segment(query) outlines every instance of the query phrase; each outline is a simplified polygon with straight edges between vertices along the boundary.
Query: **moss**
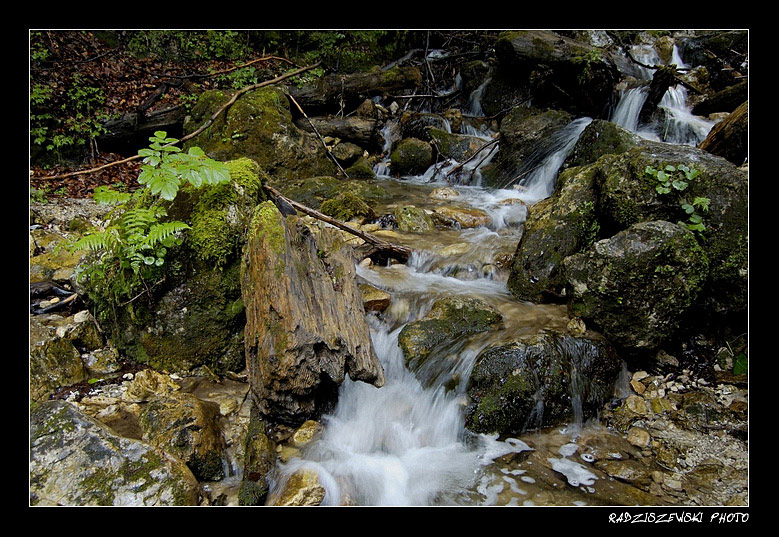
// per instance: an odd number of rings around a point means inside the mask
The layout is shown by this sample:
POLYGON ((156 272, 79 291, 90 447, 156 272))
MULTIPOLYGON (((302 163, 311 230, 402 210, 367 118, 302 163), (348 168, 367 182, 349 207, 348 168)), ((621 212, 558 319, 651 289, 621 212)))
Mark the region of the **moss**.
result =
POLYGON ((252 240, 264 241, 273 252, 281 259, 286 250, 285 228, 282 222, 282 215, 272 201, 265 201, 256 207, 251 224, 250 236, 252 240))
POLYGON ((362 197, 350 191, 343 191, 335 198, 324 201, 320 208, 321 212, 342 221, 348 221, 356 217, 372 218, 375 214, 362 197))
POLYGON ((214 267, 222 268, 234 257, 240 245, 241 234, 235 231, 236 207, 247 201, 264 199, 260 166, 254 161, 246 157, 225 163, 230 173, 231 180, 230 184, 222 184, 205 187, 196 194, 198 200, 191 214, 191 227, 188 236, 192 249, 198 258, 214 267))

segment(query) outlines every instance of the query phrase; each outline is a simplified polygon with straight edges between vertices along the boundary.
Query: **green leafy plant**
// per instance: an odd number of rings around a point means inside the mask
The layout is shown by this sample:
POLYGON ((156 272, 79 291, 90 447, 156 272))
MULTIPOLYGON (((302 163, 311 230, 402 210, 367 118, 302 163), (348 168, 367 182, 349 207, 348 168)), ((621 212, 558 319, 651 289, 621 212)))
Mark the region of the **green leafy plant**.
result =
MULTIPOLYGON (((650 166, 645 167, 645 174, 656 180, 655 189, 660 195, 672 194, 672 192, 681 193, 687 189, 691 181, 700 175, 700 171, 682 164, 677 166, 667 165, 660 170, 650 166)), ((703 232, 705 228, 702 215, 697 212, 697 208, 704 212, 708 212, 710 199, 703 197, 695 197, 691 203, 684 199, 680 201, 681 208, 688 217, 687 221, 682 221, 678 223, 694 231, 703 232)))
POLYGON ((144 163, 137 181, 145 187, 130 193, 113 190, 107 187, 96 187, 93 198, 96 202, 116 206, 105 230, 86 235, 71 245, 71 250, 86 250, 91 252, 96 258, 80 270, 79 278, 90 281, 93 294, 112 304, 129 298, 140 290, 149 290, 148 281, 159 276, 169 249, 182 243, 182 233, 191 227, 184 221, 164 221, 168 215, 166 207, 176 196, 181 186, 186 183, 195 187, 230 182, 230 172, 224 164, 206 157, 200 148, 195 147, 186 152, 173 145, 178 139, 168 138, 166 132, 158 131, 150 140, 150 147, 139 151, 144 163))

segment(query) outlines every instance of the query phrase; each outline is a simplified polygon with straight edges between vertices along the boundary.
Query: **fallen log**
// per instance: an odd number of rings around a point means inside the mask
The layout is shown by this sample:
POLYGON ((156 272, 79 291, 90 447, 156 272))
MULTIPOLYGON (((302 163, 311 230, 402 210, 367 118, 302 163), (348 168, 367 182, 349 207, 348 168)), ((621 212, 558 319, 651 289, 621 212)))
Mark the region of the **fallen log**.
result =
POLYGON ((294 122, 296 126, 308 132, 317 131, 323 136, 329 136, 353 143, 363 148, 368 150, 381 148, 381 144, 378 140, 375 120, 353 117, 346 117, 342 118, 334 117, 309 117, 309 122, 299 119, 294 122))
POLYGON ((374 236, 364 231, 360 230, 284 196, 272 187, 268 185, 263 185, 264 190, 269 194, 271 198, 283 214, 288 214, 290 207, 319 220, 323 221, 362 239, 370 246, 367 250, 366 257, 377 258, 383 260, 387 258, 395 259, 403 263, 407 262, 412 252, 410 248, 385 241, 374 236))
POLYGON ((343 109, 354 109, 366 99, 399 91, 418 88, 422 82, 421 72, 415 67, 398 67, 385 71, 376 71, 344 75, 331 74, 320 78, 313 84, 301 87, 289 86, 289 93, 310 113, 316 115, 326 115, 330 113, 335 113, 343 109))

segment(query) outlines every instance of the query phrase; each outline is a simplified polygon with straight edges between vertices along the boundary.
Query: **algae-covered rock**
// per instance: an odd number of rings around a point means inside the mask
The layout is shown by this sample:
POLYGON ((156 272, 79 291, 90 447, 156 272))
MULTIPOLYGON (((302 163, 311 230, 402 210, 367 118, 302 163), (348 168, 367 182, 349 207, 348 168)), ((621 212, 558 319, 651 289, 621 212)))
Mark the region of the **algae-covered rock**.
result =
POLYGON ((502 316, 498 310, 489 304, 479 299, 459 296, 451 296, 436 301, 429 312, 420 320, 411 322, 405 325, 398 336, 398 342, 408 363, 416 363, 426 358, 437 345, 459 339, 475 333, 497 329, 502 324, 502 316))
POLYGON ((433 151, 430 143, 416 138, 407 138, 398 142, 393 149, 390 156, 390 163, 392 174, 396 176, 411 175, 417 175, 426 171, 433 162, 433 151))
POLYGON ((708 274, 709 264, 708 257, 696 240, 692 232, 676 224, 664 221, 652 221, 637 224, 609 239, 601 240, 584 252, 566 258, 563 263, 569 299, 569 310, 600 329, 605 336, 621 348, 650 349, 655 348, 674 335, 682 323, 683 318, 702 290, 708 274))
POLYGON ((225 477, 223 464, 225 445, 219 421, 220 415, 219 407, 215 402, 203 401, 191 394, 173 392, 170 397, 159 397, 147 402, 139 416, 139 423, 142 430, 144 440, 160 448, 186 463, 199 480, 217 481, 225 477))
MULTIPOLYGON (((302 176, 334 175, 338 169, 329 158, 315 135, 301 131, 293 123, 288 99, 279 88, 267 87, 244 93, 204 131, 189 141, 184 147, 199 146, 212 158, 223 161, 244 157, 252 158, 279 184, 290 178, 302 176)), ((220 90, 211 90, 202 93, 189 118, 184 125, 184 134, 189 134, 199 127, 229 100, 231 96, 220 90)))
POLYGON ((375 218, 375 213, 362 197, 352 191, 347 190, 342 192, 334 198, 326 200, 321 204, 320 211, 325 214, 345 222, 359 217, 364 220, 375 218))
POLYGON ((706 207, 696 206, 695 214, 701 217, 704 229, 696 235, 709 260, 709 271, 700 309, 716 315, 739 314, 746 311, 747 290, 748 192, 746 173, 725 159, 693 147, 647 142, 618 155, 605 156, 595 164, 599 169, 596 178, 600 197, 599 208, 601 226, 616 232, 642 221, 659 220, 688 223, 690 216, 685 210, 685 204, 693 205, 696 199, 704 199, 706 207), (684 183, 682 191, 672 187, 668 193, 658 193, 656 188, 659 182, 654 174, 646 172, 648 167, 657 170, 676 169, 667 173, 674 179, 682 179, 684 183), (687 179, 683 167, 687 168, 694 177, 687 179))
MULTIPOLYGON (((463 162, 479 151, 487 142, 482 138, 475 136, 453 133, 434 128, 428 128, 429 136, 431 142, 436 148, 438 152, 442 157, 452 159, 458 162, 463 162)), ((486 157, 488 153, 481 155, 486 157)))
POLYGON ((520 338, 516 342, 490 347, 477 357, 470 377, 467 392, 472 402, 466 409, 466 427, 473 432, 515 434, 529 429, 585 419, 595 414, 613 394, 614 385, 621 369, 621 361, 612 347, 604 341, 582 338, 551 332, 520 338))
POLYGON ((197 481, 185 464, 145 442, 116 435, 106 426, 82 413, 71 404, 61 401, 48 401, 33 406, 30 417, 30 504, 42 506, 177 506, 198 505, 201 494, 197 481))
POLYGON ((331 176, 316 176, 291 180, 280 186, 280 191, 287 197, 314 209, 319 209, 324 201, 337 198, 340 194, 347 192, 359 196, 367 203, 372 203, 376 201, 385 199, 390 196, 383 187, 375 182, 355 179, 344 180, 331 176))
POLYGON ((245 362, 243 354, 243 328, 245 320, 240 281, 240 254, 254 206, 265 198, 262 188, 263 175, 257 163, 246 157, 225 163, 230 172, 231 182, 197 189, 188 186, 181 189, 168 211, 170 218, 190 223, 182 246, 170 249, 155 281, 147 283, 147 287, 133 300, 116 303, 100 289, 92 289, 87 293, 102 328, 109 334, 117 350, 133 360, 161 370, 185 372, 204 364, 217 374, 243 369, 245 362))
POLYGON ((583 250, 594 242, 600 231, 597 212, 597 195, 594 183, 594 169, 585 167, 567 170, 561 174, 558 180, 558 188, 554 195, 529 207, 523 233, 514 256, 507 285, 510 291, 519 299, 537 302, 544 302, 561 296, 566 284, 562 271, 562 263, 565 258, 583 250))
POLYGON ((399 230, 403 232, 421 233, 434 229, 435 225, 431 216, 426 213, 424 209, 409 205, 404 205, 396 208, 393 212, 399 230))

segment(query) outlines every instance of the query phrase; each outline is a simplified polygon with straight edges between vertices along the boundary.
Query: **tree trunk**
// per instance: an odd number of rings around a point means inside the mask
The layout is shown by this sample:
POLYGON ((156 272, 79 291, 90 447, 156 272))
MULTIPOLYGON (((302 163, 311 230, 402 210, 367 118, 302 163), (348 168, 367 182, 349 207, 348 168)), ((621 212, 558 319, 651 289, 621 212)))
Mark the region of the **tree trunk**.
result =
POLYGON ((310 229, 296 216, 284 217, 272 202, 266 201, 257 208, 244 254, 242 273, 242 290, 246 313, 245 344, 250 386, 261 414, 273 423, 296 427, 308 419, 315 419, 332 408, 337 400, 338 387, 348 374, 350 378, 381 386, 384 382, 383 370, 373 348, 357 283, 354 264, 339 233, 326 228, 315 238, 310 229))
MULTIPOLYGON (((381 149, 382 145, 376 130, 376 121, 372 120, 354 117, 339 118, 335 117, 309 117, 313 127, 323 136, 329 136, 353 143, 369 151, 381 149)), ((299 119, 294 122, 299 129, 309 132, 314 132, 307 119, 299 119)))
POLYGON ((309 115, 321 115, 334 114, 340 111, 350 112, 366 99, 379 95, 385 95, 417 88, 422 82, 421 72, 415 67, 399 67, 384 71, 376 71, 343 75, 332 74, 321 78, 314 84, 300 88, 289 86, 289 92, 305 111, 309 115))
POLYGON ((748 155, 748 101, 740 106, 724 120, 713 127, 704 141, 700 144, 699 148, 708 152, 722 157, 739 166, 743 164, 748 155))

